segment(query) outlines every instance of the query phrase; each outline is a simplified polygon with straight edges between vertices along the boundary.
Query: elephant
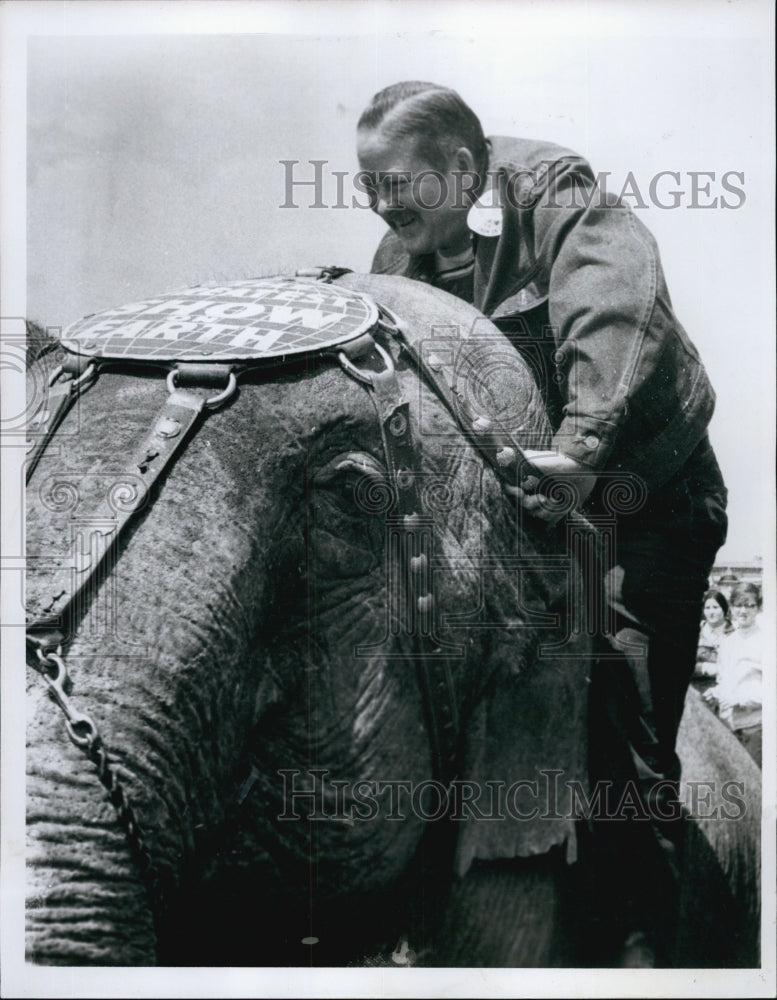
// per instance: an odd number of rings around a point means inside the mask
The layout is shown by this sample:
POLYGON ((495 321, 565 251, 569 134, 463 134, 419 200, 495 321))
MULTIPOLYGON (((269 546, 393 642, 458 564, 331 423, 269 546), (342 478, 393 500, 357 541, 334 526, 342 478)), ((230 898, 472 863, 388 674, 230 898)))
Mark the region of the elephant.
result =
MULTIPOLYGON (((62 616, 61 660, 31 649, 32 666, 66 661, 68 676, 56 706, 35 670, 28 671, 28 960, 45 965, 339 966, 373 964, 500 967, 582 965, 574 931, 582 909, 574 898, 579 824, 573 800, 586 786, 587 689, 592 658, 591 632, 576 619, 583 571, 569 552, 570 525, 541 526, 506 498, 496 470, 397 342, 384 336, 382 351, 356 360, 298 356, 271 370, 249 371, 228 403, 208 414, 103 559, 100 573, 62 616), (364 373, 390 363, 407 409, 420 528, 408 543, 397 510, 404 481, 391 474, 385 434, 364 373), (67 727, 99 734, 88 753, 68 738, 67 727)), ((31 474, 28 492, 28 614, 35 623, 59 608, 49 569, 67 564, 74 543, 88 563, 89 511, 110 486, 170 390, 169 380, 131 368, 102 374, 67 414, 31 474)), ((376 301, 420 342, 447 348, 485 344, 490 357, 505 357, 503 336, 480 313, 450 295, 400 277, 345 274, 331 286, 376 301)), ((510 350, 510 363, 487 370, 490 382, 504 381, 511 412, 502 415, 522 445, 546 446, 551 432, 531 368, 510 350)), ((45 384, 46 354, 30 368, 33 387, 45 384)), ((478 403, 481 384, 460 389, 478 403)))
POLYGON ((756 968, 760 965, 761 901, 761 835, 762 813, 761 771, 733 734, 705 704, 697 690, 689 688, 678 738, 678 752, 683 765, 682 796, 692 821, 686 824, 678 931, 675 945, 678 961, 703 967, 756 968))

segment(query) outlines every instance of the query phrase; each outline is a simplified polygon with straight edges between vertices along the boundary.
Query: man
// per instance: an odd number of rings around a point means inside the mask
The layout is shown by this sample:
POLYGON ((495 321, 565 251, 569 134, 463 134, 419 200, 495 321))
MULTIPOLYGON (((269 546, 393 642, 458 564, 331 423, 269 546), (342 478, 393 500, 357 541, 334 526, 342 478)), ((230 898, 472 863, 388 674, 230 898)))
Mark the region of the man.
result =
POLYGON ((594 667, 591 704, 592 778, 611 782, 624 793, 635 786, 655 823, 600 822, 594 826, 612 883, 610 920, 625 945, 620 964, 669 960, 672 904, 647 857, 652 850, 672 870, 680 826, 677 796, 680 769, 674 746, 688 684, 693 673, 703 599, 714 557, 726 534, 726 491, 706 433, 715 399, 697 352, 674 315, 654 239, 628 208, 599 191, 589 163, 573 152, 543 141, 484 136, 479 120, 455 91, 429 83, 403 82, 378 92, 360 118, 356 149, 374 209, 390 226, 374 257, 372 272, 399 274, 435 285, 474 304, 501 328, 536 370, 554 432, 550 450, 525 452, 538 475, 506 488, 530 514, 553 523, 559 510, 538 487, 561 480, 574 489, 577 503, 590 517, 610 526, 616 556, 600 576, 614 623, 609 646, 594 667))

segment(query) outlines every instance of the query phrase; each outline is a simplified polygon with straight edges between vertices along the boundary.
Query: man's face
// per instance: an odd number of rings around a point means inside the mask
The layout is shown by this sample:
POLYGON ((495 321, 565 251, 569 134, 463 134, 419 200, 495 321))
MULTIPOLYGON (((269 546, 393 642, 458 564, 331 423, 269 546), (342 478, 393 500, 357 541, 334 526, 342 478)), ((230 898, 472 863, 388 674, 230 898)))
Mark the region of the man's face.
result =
POLYGON ((361 170, 370 174, 370 186, 375 198, 373 209, 396 233, 408 254, 417 255, 438 251, 450 255, 463 251, 469 245, 470 235, 466 220, 469 202, 465 191, 474 184, 472 178, 461 175, 462 166, 454 153, 445 172, 435 168, 417 155, 413 138, 396 141, 389 140, 379 128, 374 131, 360 131, 357 137, 357 152, 361 170))

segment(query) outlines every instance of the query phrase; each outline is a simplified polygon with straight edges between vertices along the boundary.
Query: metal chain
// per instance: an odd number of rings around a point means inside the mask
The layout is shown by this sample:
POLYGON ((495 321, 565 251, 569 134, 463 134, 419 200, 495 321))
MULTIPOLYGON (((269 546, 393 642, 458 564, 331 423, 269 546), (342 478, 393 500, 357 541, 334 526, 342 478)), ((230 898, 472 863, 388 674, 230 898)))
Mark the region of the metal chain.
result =
POLYGON ((144 836, 127 795, 115 770, 110 764, 108 752, 92 718, 74 708, 66 691, 70 683, 65 662, 59 646, 57 651, 36 649, 39 665, 32 664, 43 677, 51 694, 63 713, 68 734, 71 741, 95 766, 100 781, 108 792, 108 796, 116 812, 119 823, 127 837, 134 861, 146 886, 153 912, 157 917, 161 910, 167 893, 168 886, 155 865, 145 842, 144 836))

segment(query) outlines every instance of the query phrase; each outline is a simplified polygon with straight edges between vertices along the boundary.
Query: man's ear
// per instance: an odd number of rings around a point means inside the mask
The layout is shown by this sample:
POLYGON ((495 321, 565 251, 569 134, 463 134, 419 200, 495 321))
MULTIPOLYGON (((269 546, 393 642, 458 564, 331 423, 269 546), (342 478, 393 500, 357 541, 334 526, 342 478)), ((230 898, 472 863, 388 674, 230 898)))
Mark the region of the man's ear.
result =
POLYGON ((467 171, 470 172, 475 172, 475 158, 467 146, 462 146, 457 149, 453 155, 452 160, 453 167, 457 170, 463 172, 467 171))

